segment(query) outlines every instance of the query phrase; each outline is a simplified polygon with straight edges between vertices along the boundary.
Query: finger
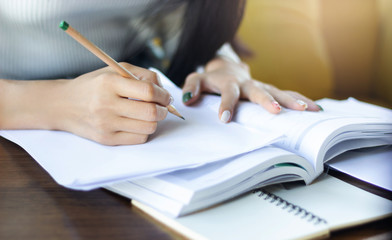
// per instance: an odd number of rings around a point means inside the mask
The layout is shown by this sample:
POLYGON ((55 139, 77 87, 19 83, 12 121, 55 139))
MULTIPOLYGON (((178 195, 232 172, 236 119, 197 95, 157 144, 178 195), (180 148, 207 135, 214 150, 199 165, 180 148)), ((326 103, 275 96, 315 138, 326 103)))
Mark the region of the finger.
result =
POLYGON ((116 118, 112 123, 113 127, 118 131, 131 133, 138 134, 151 134, 155 132, 157 128, 158 122, 156 121, 143 121, 135 119, 131 119, 122 117, 118 117, 120 118, 116 118))
POLYGON ((194 72, 187 76, 185 83, 182 90, 183 94, 182 100, 185 105, 190 105, 196 102, 200 97, 201 91, 200 91, 202 79, 202 74, 199 74, 194 72))
POLYGON ((226 85, 221 91, 221 103, 219 111, 219 118, 222 122, 226 123, 230 122, 234 112, 235 107, 238 102, 240 95, 240 90, 238 85, 236 84, 229 84, 231 85, 226 85))
MULTIPOLYGON (((153 71, 140 67, 127 63, 121 63, 128 71, 132 72, 133 76, 135 76, 137 81, 138 80, 139 80, 153 83, 157 85, 162 88, 163 88, 163 85, 159 76, 159 74, 153 71)), ((169 104, 163 106, 166 106, 172 103, 173 102, 173 98, 170 94, 169 104)))
POLYGON ((120 64, 133 75, 136 77, 136 80, 151 82, 161 87, 162 87, 162 84, 160 80, 159 75, 155 72, 151 71, 151 70, 136 66, 125 62, 121 62, 120 64))
POLYGON ((112 133, 110 136, 106 136, 100 139, 96 139, 96 141, 102 144, 107 145, 113 146, 120 145, 132 145, 141 144, 147 142, 148 138, 149 135, 145 134, 130 133, 130 132, 129 132, 120 131, 112 133))
POLYGON ((141 81, 119 77, 115 79, 114 85, 117 93, 119 96, 127 98, 136 99, 148 102, 152 102, 157 103, 163 106, 169 105, 171 101, 171 96, 168 91, 160 87, 154 83, 145 81, 141 81))
POLYGON ((146 121, 160 121, 166 118, 168 112, 167 108, 154 103, 144 102, 138 101, 122 98, 118 103, 114 105, 115 110, 118 116, 124 117, 126 118, 139 120, 146 121))
POLYGON ((320 111, 323 109, 313 101, 310 99, 297 92, 291 91, 287 91, 287 93, 297 99, 297 101, 299 100, 305 102, 307 106, 307 111, 320 111))
POLYGON ((283 106, 290 109, 302 111, 306 110, 308 107, 307 103, 302 100, 297 98, 290 94, 289 95, 289 91, 284 91, 280 90, 273 86, 266 84, 267 88, 266 88, 271 95, 283 106))
POLYGON ((260 105, 264 108, 271 113, 276 114, 280 112, 281 110, 281 106, 269 92, 268 90, 271 86, 260 82, 254 81, 248 83, 243 87, 243 91, 242 93, 243 97, 249 99, 250 101, 260 105))

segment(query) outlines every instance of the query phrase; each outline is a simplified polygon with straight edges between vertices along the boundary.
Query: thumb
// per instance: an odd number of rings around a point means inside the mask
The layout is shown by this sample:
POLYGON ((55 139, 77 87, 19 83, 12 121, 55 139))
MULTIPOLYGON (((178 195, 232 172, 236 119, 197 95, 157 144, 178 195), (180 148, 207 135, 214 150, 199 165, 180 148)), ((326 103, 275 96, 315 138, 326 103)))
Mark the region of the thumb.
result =
POLYGON ((200 92, 201 84, 203 77, 203 75, 195 72, 190 74, 189 74, 186 79, 183 88, 183 95, 182 99, 184 104, 187 105, 191 105, 197 101, 200 97, 200 92))

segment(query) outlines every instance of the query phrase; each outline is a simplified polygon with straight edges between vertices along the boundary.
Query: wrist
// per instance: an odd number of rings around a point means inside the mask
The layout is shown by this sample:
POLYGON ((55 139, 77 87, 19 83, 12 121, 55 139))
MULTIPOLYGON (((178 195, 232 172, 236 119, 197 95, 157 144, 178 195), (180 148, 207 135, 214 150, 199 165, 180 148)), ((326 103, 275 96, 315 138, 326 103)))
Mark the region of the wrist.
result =
POLYGON ((2 92, 0 99, 0 129, 59 129, 58 127, 60 115, 56 105, 58 105, 62 95, 63 95, 61 88, 65 80, 33 80, 29 81, 19 80, 0 80, 0 85, 2 92))
POLYGON ((236 63, 241 63, 241 59, 239 57, 235 52, 229 43, 224 43, 221 48, 217 51, 216 56, 231 62, 236 63))

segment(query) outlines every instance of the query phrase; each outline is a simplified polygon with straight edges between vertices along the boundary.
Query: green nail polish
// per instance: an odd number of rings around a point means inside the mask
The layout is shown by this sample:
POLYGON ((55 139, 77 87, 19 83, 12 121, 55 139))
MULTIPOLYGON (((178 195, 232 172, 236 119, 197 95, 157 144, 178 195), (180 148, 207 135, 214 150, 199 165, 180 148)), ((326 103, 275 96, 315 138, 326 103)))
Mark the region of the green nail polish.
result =
POLYGON ((319 106, 320 111, 324 111, 324 110, 321 106, 317 104, 318 108, 319 106))
POLYGON ((182 101, 185 103, 189 101, 192 97, 192 92, 187 92, 183 94, 182 101))

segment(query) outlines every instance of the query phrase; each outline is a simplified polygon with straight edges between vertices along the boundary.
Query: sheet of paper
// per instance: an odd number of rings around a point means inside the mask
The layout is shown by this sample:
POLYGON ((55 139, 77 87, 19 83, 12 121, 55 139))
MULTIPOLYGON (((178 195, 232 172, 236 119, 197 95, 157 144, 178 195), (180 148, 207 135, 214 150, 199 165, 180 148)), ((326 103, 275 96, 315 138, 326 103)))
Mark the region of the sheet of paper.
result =
POLYGON ((252 130, 235 123, 222 124, 219 120, 216 112, 200 107, 186 107, 181 103, 182 91, 175 87, 164 75, 160 74, 161 80, 175 99, 174 103, 179 111, 186 119, 185 121, 169 114, 167 118, 159 123, 157 132, 150 137, 149 141, 145 144, 129 146, 105 146, 69 133, 60 131, 32 130, 14 130, 0 131, 0 135, 18 144, 22 147, 60 184, 69 188, 87 190, 123 180, 155 175, 175 170, 220 160, 239 154, 257 149, 273 142, 280 138, 281 134, 252 130))
POLYGON ((360 101, 351 97, 345 100, 336 100, 325 98, 317 101, 317 103, 323 107, 324 111, 335 112, 333 113, 349 116, 378 117, 378 118, 392 120, 392 110, 390 109, 375 105, 360 101))
POLYGON ((390 146, 388 147, 380 147, 372 149, 367 149, 352 151, 346 153, 335 158, 326 164, 329 166, 354 178, 374 185, 392 192, 392 147, 390 146))

